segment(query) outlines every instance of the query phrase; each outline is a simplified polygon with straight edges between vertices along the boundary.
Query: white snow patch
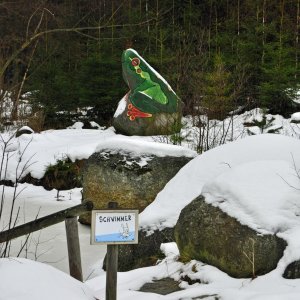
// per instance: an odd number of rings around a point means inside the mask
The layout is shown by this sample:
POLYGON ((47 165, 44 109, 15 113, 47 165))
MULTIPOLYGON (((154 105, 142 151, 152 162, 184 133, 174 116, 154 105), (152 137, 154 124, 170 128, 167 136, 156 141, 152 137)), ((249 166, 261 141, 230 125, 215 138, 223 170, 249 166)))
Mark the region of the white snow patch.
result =
POLYGON ((114 136, 110 136, 101 140, 96 148, 96 152, 100 152, 106 150, 113 150, 110 152, 114 152, 120 151, 132 153, 136 155, 155 155, 161 157, 169 156, 173 156, 180 157, 178 156, 194 157, 198 154, 194 151, 180 146, 160 143, 156 143, 152 141, 142 140, 136 137, 129 137, 121 135, 116 135, 114 136))
POLYGON ((82 122, 78 122, 80 121, 76 122, 71 126, 68 127, 68 129, 82 129, 84 125, 84 123, 82 122))
POLYGON ((18 129, 18 131, 25 130, 29 131, 33 133, 34 132, 33 129, 28 126, 22 126, 22 127, 18 129))
POLYGON ((52 299, 61 300, 71 299, 74 300, 94 300, 93 292, 88 286, 76 280, 64 273, 48 265, 20 258, 2 258, 0 261, 0 299, 11 300, 54 300, 52 299))
POLYGON ((293 102, 300 104, 300 90, 297 90, 295 97, 293 100, 293 102))
POLYGON ((94 121, 90 121, 90 125, 95 128, 102 130, 105 130, 106 127, 102 126, 102 127, 97 123, 94 121))
POLYGON ((113 117, 116 118, 120 115, 126 110, 127 100, 126 101, 127 97, 127 94, 119 101, 117 109, 115 112, 115 113, 113 117))
POLYGON ((176 243, 175 242, 171 242, 169 243, 162 243, 160 247, 160 250, 164 253, 166 257, 178 257, 179 255, 179 250, 176 243))
POLYGON ((295 121, 300 122, 300 112, 297 112, 291 115, 291 121, 295 121))

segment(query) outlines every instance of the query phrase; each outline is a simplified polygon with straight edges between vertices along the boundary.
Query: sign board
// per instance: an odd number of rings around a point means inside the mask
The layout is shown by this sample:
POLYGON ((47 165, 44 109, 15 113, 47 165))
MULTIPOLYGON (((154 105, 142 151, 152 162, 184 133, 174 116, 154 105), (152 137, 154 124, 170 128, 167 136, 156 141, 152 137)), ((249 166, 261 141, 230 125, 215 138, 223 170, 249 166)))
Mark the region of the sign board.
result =
POLYGON ((93 210, 92 213, 91 240, 91 244, 138 244, 138 210, 93 210))

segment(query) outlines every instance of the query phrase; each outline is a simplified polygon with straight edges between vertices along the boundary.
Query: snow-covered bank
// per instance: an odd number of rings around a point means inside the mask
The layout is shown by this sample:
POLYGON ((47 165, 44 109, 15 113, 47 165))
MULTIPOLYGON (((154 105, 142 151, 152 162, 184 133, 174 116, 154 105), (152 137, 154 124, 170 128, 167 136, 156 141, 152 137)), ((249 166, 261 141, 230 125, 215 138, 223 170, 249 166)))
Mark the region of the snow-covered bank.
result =
POLYGON ((222 144, 227 143, 252 135, 271 133, 275 133, 287 136, 299 138, 300 136, 300 126, 296 123, 299 117, 299 113, 295 113, 289 118, 285 118, 280 115, 274 115, 266 113, 263 109, 256 108, 238 115, 232 115, 221 121, 219 120, 209 120, 208 122, 206 115, 201 115, 193 117, 188 115, 181 120, 184 125, 180 135, 184 138, 182 144, 192 149, 200 151, 206 151, 222 144))
MULTIPOLYGON (((208 201, 243 223, 262 233, 268 232, 276 233, 288 242, 288 246, 276 269, 266 275, 253 279, 235 279, 213 267, 196 261, 184 264, 176 260, 177 255, 171 255, 171 251, 163 250, 170 255, 157 266, 119 273, 118 282, 118 300, 131 299, 194 299, 208 295, 216 295, 206 298, 211 299, 218 297, 223 300, 263 300, 267 299, 278 300, 298 300, 300 292, 300 279, 290 280, 282 278, 283 271, 289 263, 300 258, 300 213, 299 196, 300 180, 297 173, 300 167, 300 141, 295 138, 272 134, 262 134, 241 139, 210 150, 198 156, 184 167, 179 172, 158 195, 155 201, 140 215, 141 227, 150 231, 174 226, 182 208, 202 192, 208 201), (177 280, 183 280, 180 284, 183 290, 164 296, 151 293, 143 293, 137 291, 144 283, 165 277, 171 277, 177 280), (186 275, 199 282, 189 286, 182 278, 186 275)), ((11 160, 19 155, 18 148, 23 149, 30 140, 25 159, 36 153, 33 160, 37 162, 31 166, 31 170, 37 177, 42 175, 47 165, 67 156, 74 160, 78 158, 88 158, 96 149, 100 151, 110 148, 149 154, 156 151, 158 155, 169 147, 177 153, 189 153, 193 156, 194 152, 178 147, 156 143, 153 137, 127 137, 116 135, 112 129, 100 130, 68 129, 69 130, 49 131, 38 134, 21 136, 16 142, 15 153, 11 160)), ((18 189, 26 188, 19 196, 17 204, 21 206, 20 223, 34 219, 37 213, 41 216, 75 205, 80 202, 80 189, 62 192, 63 201, 55 201, 56 191, 46 191, 42 188, 23 184, 18 189)), ((31 258, 53 265, 68 273, 68 268, 64 224, 61 223, 34 235, 26 255, 31 258)), ((84 275, 84 279, 91 278, 86 283, 98 298, 104 299, 105 272, 101 270, 101 261, 105 254, 105 247, 89 246, 89 228, 79 225, 84 275)), ((20 239, 13 242, 12 256, 20 250, 20 239)), ((14 188, 6 187, 5 195, 8 205, 14 188)), ((19 299, 28 299, 10 297, 2 298, 4 286, 0 285, 0 300, 19 299)), ((5 213, 7 221, 9 206, 7 206, 5 213)), ((15 164, 10 170, 13 177, 15 164)), ((43 299, 43 290, 38 290, 43 299)), ((0 262, 0 278, 2 278, 1 267, 0 262)), ((67 281, 64 286, 70 287, 67 281)), ((8 287, 13 289, 16 285, 8 287)), ((61 284, 65 281, 62 277, 61 284)), ((42 270, 48 274, 48 270, 42 270)), ((1 228, 6 224, 2 223, 1 228)))
MULTIPOLYGON (((16 200, 13 215, 13 222, 18 213, 17 226, 18 225, 34 220, 37 216, 42 217, 81 203, 81 189, 78 188, 60 192, 60 201, 57 201, 57 190, 47 191, 42 187, 35 186, 28 184, 18 184, 17 193, 20 193, 16 200)), ((64 221, 30 235, 27 245, 22 251, 20 256, 46 263, 63 271, 69 273, 67 246, 65 227, 64 221)), ((103 264, 101 262, 106 252, 106 246, 94 246, 90 245, 90 227, 84 225, 78 224, 81 250, 83 276, 84 280, 95 276, 103 264)), ((5 229, 8 223, 11 206, 11 201, 14 191, 13 187, 5 187, 4 191, 5 195, 5 202, 3 214, 0 221, 0 230, 5 229)), ((12 241, 10 256, 17 256, 27 236, 24 236, 12 241)), ((2 194, 2 190, 3 186, 0 186, 2 194)))
POLYGON ((90 289, 84 284, 76 280, 64 273, 48 265, 20 258, 2 258, 0 261, 0 299, 3 300, 54 300, 65 300, 69 299, 76 300, 95 300, 92 290, 90 289))
POLYGON ((299 299, 300 279, 288 280, 282 277, 286 267, 292 262, 300 259, 300 178, 299 174, 300 164, 300 141, 294 138, 272 134, 264 134, 246 138, 212 149, 197 157, 183 167, 158 195, 155 201, 146 208, 141 214, 141 227, 149 231, 171 227, 175 225, 182 209, 201 193, 206 197, 206 201, 220 208, 228 214, 261 233, 273 233, 285 239, 288 245, 276 269, 269 273, 253 280, 247 279, 234 279, 213 267, 195 261, 186 266, 181 266, 179 273, 187 267, 193 279, 199 279, 207 284, 185 285, 186 291, 177 292, 163 299, 188 299, 209 294, 219 295, 223 299, 282 299, 299 299), (198 271, 191 271, 193 263, 198 271))
MULTIPOLYGON (((299 125, 293 122, 297 115, 293 115, 290 119, 285 119, 281 116, 264 114, 262 110, 258 109, 254 109, 237 116, 230 117, 222 121, 210 120, 209 125, 204 128, 200 128, 194 125, 195 121, 204 125, 207 121, 204 116, 200 116, 199 120, 188 116, 183 118, 184 127, 181 132, 182 143, 183 147, 171 145, 170 137, 164 136, 155 136, 144 137, 132 136, 130 137, 116 134, 113 128, 104 129, 99 127, 98 130, 85 129, 81 129, 81 125, 77 123, 65 130, 49 130, 29 135, 25 134, 11 140, 7 149, 11 157, 8 168, 6 179, 15 180, 15 172, 19 158, 21 157, 21 162, 19 168, 19 172, 26 163, 30 165, 25 171, 23 175, 30 172, 33 177, 38 179, 42 178, 46 170, 47 166, 55 164, 58 160, 63 160, 68 158, 74 161, 77 159, 85 159, 89 157, 96 151, 101 151, 107 149, 120 149, 138 154, 163 156, 166 155, 179 156, 183 155, 193 157, 196 155, 195 150, 205 150, 207 146, 210 149, 224 143, 228 143, 248 136, 249 135, 271 132, 277 132, 280 134, 293 137, 300 137, 300 129, 299 125), (266 125, 263 123, 264 117, 266 125), (254 124, 260 124, 259 127, 254 124), (206 132, 206 128, 210 129, 206 132)), ((5 142, 9 139, 9 134, 4 132, 1 136, 5 142)))
MULTIPOLYGON (((43 177, 47 167, 51 164, 56 164, 57 160, 64 160, 68 158, 74 161, 77 159, 87 159, 95 152, 100 152, 108 149, 113 150, 120 149, 124 151, 136 153, 136 155, 156 155, 162 157, 167 155, 195 157, 198 154, 194 151, 183 147, 161 143, 157 143, 150 137, 141 137, 135 136, 129 137, 115 134, 113 127, 105 130, 73 129, 57 130, 50 130, 39 133, 22 135, 18 138, 12 138, 9 142, 7 150, 10 154, 10 156, 6 178, 15 182, 15 173, 19 159, 21 158, 18 173, 20 173, 23 167, 28 163, 28 168, 23 172, 23 176, 30 172, 32 177, 39 179, 43 177)), ((3 141, 9 141, 9 134, 2 134, 3 141)))
MULTIPOLYGON (((122 273, 118 273, 118 300, 125 300, 137 299, 148 300, 156 300, 160 299, 171 300, 177 300, 204 299, 213 300, 217 299, 230 300, 298 300, 300 292, 300 279, 290 280, 282 278, 279 272, 275 270, 263 276, 258 277, 254 279, 235 279, 214 267, 194 260, 186 264, 177 261, 176 248, 174 252, 174 246, 172 242, 171 244, 163 244, 168 249, 173 249, 165 259, 156 266, 134 270, 122 273), (161 295, 153 293, 145 293, 138 291, 146 282, 150 282, 161 279, 166 277, 170 277, 177 281, 182 290, 166 295, 161 295), (190 285, 185 281, 186 275, 196 283, 190 285)), ((86 282, 89 287, 95 291, 95 296, 101 299, 105 297, 105 273, 86 282)))
MULTIPOLYGON (((237 166, 248 162, 281 160, 290 165, 292 177, 295 174, 292 172, 293 164, 300 167, 300 156, 299 152, 300 146, 300 141, 294 138, 273 134, 266 134, 262 135, 252 136, 234 142, 226 144, 208 151, 192 160, 179 171, 178 173, 157 196, 154 202, 147 207, 141 214, 140 219, 140 226, 145 229, 150 230, 161 229, 175 226, 181 210, 196 197, 201 194, 204 184, 212 180, 217 176, 224 173, 237 166)), ((274 173, 275 177, 280 179, 278 174, 274 173)), ((290 176, 284 179, 289 182, 290 176)), ((285 184, 283 178, 281 183, 285 184)), ((291 183, 295 182, 294 178, 291 183)), ((287 176, 284 172, 283 176, 287 176)), ((269 179, 265 178, 266 182, 269 179)), ((261 192, 258 189, 257 193, 261 192)))
MULTIPOLYGON (((213 300, 217 299, 228 300, 298 300, 300 292, 300 279, 288 280, 281 277, 276 270, 268 274, 254 279, 234 279, 216 268, 194 260, 186 264, 177 261, 177 254, 176 243, 163 244, 162 251, 168 255, 165 259, 155 266, 118 273, 118 290, 117 295, 119 300, 129 300, 133 299, 150 300, 166 299, 164 300, 194 299, 203 298, 213 300), (138 291, 145 283, 160 279, 170 277, 177 281, 182 290, 166 295, 161 295, 153 293, 146 293, 138 291), (190 285, 185 281, 186 275, 196 283, 190 285)), ((24 300, 55 299, 59 300, 74 299, 82 300, 93 299, 105 299, 106 276, 105 272, 83 284, 56 270, 46 265, 25 260, 12 258, 13 259, 0 259, 0 300, 24 300)))

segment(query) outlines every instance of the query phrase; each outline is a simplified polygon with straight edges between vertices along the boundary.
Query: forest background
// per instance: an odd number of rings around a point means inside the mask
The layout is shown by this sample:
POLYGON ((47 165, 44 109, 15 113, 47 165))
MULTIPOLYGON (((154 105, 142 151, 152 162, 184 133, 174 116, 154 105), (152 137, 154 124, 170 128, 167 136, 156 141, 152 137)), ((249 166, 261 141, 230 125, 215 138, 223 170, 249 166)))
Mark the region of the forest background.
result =
POLYGON ((5 97, 5 91, 9 91, 12 102, 10 118, 4 122, 17 120, 20 116, 17 108, 20 103, 23 94, 29 92, 26 98, 31 104, 31 113, 38 122, 35 129, 59 128, 71 124, 83 111, 77 108, 85 108, 87 116, 102 125, 109 125, 118 102, 125 94, 128 89, 122 78, 121 65, 121 55, 123 50, 130 47, 138 51, 170 84, 184 102, 184 113, 193 115, 205 113, 211 118, 223 119, 230 111, 240 108, 249 109, 256 107, 267 108, 271 114, 278 113, 287 116, 299 108, 293 100, 299 88, 299 48, 300 0, 161 0, 47 0, 34 1, 18 0, 16 1, 0 1, 0 104, 5 97))

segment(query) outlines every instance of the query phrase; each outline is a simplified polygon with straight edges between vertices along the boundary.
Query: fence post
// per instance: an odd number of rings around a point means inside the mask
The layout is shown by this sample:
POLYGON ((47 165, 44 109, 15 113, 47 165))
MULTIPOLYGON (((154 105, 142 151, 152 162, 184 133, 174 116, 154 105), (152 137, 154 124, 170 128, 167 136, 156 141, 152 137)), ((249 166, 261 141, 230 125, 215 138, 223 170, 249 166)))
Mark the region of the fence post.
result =
MULTIPOLYGON (((106 278, 106 300, 116 300, 117 298, 117 279, 118 257, 118 245, 107 245, 107 257, 106 278)), ((117 209, 119 203, 115 202, 109 202, 108 207, 110 209, 117 209)))
POLYGON ((78 226, 77 217, 70 217, 65 219, 65 222, 67 241, 69 264, 70 275, 76 279, 81 281, 82 283, 83 279, 81 262, 80 247, 78 230, 78 226))

